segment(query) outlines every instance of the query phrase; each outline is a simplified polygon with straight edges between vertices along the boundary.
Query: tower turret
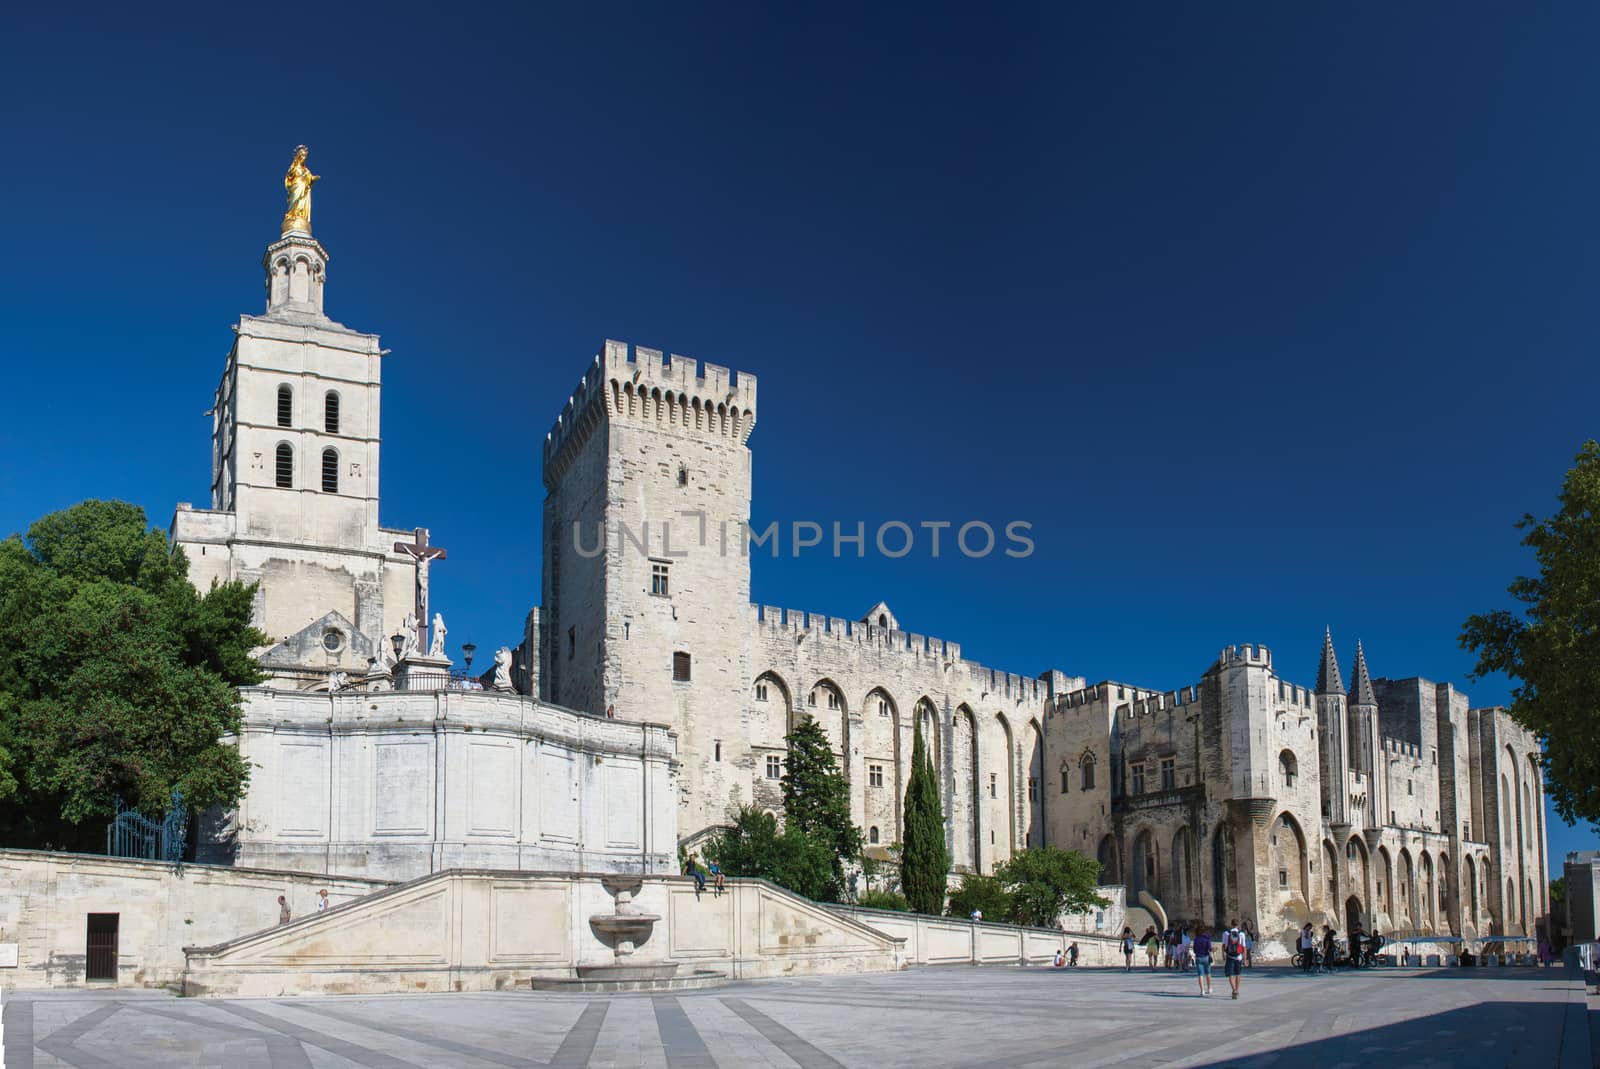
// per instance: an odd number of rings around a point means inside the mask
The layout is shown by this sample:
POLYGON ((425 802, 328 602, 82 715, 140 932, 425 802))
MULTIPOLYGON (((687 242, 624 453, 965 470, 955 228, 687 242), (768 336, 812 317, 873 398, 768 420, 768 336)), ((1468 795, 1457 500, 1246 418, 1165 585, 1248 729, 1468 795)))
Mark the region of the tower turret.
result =
POLYGON ((1380 742, 1377 702, 1362 644, 1358 641, 1348 713, 1348 732, 1351 766, 1358 775, 1356 794, 1365 798, 1364 812, 1360 814, 1363 828, 1380 827, 1388 807, 1385 794, 1386 785, 1379 766, 1380 742))
POLYGON ((1349 825, 1347 771, 1349 766, 1346 697, 1329 629, 1325 634, 1317 685, 1318 741, 1321 801, 1323 814, 1334 826, 1349 825))

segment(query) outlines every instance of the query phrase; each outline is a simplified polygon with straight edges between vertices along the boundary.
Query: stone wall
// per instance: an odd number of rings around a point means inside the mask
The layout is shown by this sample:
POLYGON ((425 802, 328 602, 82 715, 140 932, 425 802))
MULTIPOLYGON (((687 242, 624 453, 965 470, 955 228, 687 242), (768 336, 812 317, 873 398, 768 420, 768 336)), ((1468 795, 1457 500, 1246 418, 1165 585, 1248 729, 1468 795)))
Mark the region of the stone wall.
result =
POLYGON ((543 870, 665 872, 677 867, 673 740, 665 726, 588 716, 513 695, 464 691, 319 693, 245 689, 244 725, 238 745, 255 770, 239 810, 206 846, 204 858, 278 869, 325 871, 391 880, 467 865, 543 870))
POLYGON ((1118 940, 1114 935, 1078 933, 910 913, 850 907, 833 907, 837 913, 904 940, 904 958, 907 965, 1046 965, 1052 963, 1058 950, 1064 954, 1069 945, 1076 943, 1079 949, 1079 966, 1123 965, 1118 940))
MULTIPOLYGON (((216 946, 189 948, 184 991, 189 995, 247 997, 292 994, 494 990, 522 986, 532 977, 573 978, 576 966, 610 964, 616 959, 589 919, 613 912, 614 902, 596 875, 451 870, 391 889, 337 910, 216 946)), ((633 965, 680 962, 680 972, 710 971, 737 978, 894 970, 903 966, 903 945, 898 939, 758 880, 729 880, 725 894, 694 893, 692 881, 681 877, 647 877, 633 901, 636 911, 659 918, 627 962, 633 965)))
POLYGON ((117 986, 154 987, 180 983, 184 968, 183 945, 216 942, 277 925, 279 895, 285 896, 295 917, 315 912, 318 890, 326 887, 335 906, 390 886, 382 881, 314 874, 191 864, 180 866, 118 858, 3 849, 0 862, 0 943, 18 943, 18 968, 0 970, 0 984, 22 988, 83 986, 85 979, 87 917, 90 913, 118 915, 117 986))

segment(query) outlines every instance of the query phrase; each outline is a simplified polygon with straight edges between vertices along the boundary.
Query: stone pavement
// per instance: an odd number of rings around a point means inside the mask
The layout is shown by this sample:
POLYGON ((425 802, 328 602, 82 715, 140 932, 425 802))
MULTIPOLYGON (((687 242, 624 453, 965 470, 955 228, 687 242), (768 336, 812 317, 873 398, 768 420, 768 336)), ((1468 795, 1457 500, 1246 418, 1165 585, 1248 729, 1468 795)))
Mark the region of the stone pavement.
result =
POLYGON ((598 996, 503 993, 247 1000, 187 1000, 145 991, 8 993, 5 999, 5 1069, 189 1067, 268 1069, 537 1066, 794 1067, 882 1066, 1039 1067, 1365 1067, 1452 1066, 1589 1069, 1589 1038, 1572 1039, 1562 1058, 1563 1029, 1583 1032, 1582 988, 1561 969, 1398 971, 1312 977, 1279 967, 1250 970, 1240 1002, 1229 1001, 1221 976, 1211 999, 1198 998, 1192 976, 1165 972, 962 966, 868 975, 749 982, 667 996, 598 996))

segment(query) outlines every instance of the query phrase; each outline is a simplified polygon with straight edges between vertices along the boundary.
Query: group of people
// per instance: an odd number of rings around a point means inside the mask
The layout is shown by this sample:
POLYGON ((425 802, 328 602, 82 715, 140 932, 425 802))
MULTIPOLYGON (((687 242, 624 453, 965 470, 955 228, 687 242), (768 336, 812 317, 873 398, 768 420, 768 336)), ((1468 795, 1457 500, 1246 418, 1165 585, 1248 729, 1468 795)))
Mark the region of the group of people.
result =
POLYGON ((1054 964, 1055 968, 1072 967, 1077 967, 1079 958, 1079 950, 1077 942, 1073 941, 1064 950, 1058 950, 1055 955, 1054 964))
POLYGON ((1163 960, 1166 968, 1187 971, 1192 961, 1201 997, 1212 994, 1212 969, 1214 952, 1220 949, 1223 956, 1224 974, 1230 986, 1232 999, 1239 999, 1243 968, 1248 967, 1254 937, 1234 920, 1215 941, 1206 925, 1180 926, 1159 933, 1152 924, 1137 941, 1131 927, 1125 927, 1120 939, 1127 972, 1132 970, 1136 945, 1145 947, 1150 971, 1155 971, 1163 960))
POLYGON ((1359 925, 1351 932, 1347 948, 1343 940, 1337 938, 1337 930, 1324 923, 1320 940, 1311 922, 1306 922, 1297 936, 1297 952, 1293 962, 1304 972, 1330 971, 1337 966, 1364 967, 1376 963, 1378 951, 1387 943, 1381 933, 1375 930, 1369 934, 1359 925))
POLYGON ((718 863, 712 860, 708 866, 702 865, 696 854, 691 852, 685 859, 682 870, 683 874, 691 877, 695 883, 695 893, 697 897, 705 890, 708 876, 713 882, 714 894, 720 896, 726 888, 726 878, 718 863))

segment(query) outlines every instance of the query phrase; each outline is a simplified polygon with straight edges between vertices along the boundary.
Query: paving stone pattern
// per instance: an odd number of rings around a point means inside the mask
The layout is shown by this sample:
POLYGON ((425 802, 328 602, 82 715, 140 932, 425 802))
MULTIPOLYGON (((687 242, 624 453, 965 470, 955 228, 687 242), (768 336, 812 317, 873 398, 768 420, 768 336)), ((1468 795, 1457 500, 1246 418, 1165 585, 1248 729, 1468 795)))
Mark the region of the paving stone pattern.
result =
POLYGON ((1239 1002, 1230 1001, 1220 975, 1211 999, 1199 998, 1192 976, 1167 972, 951 967, 886 974, 741 983, 710 991, 609 997, 508 992, 488 994, 241 1000, 183 1000, 145 991, 16 993, 5 999, 6 1069, 193 1067, 276 1069, 548 1067, 800 1067, 810 1069, 863 1066, 1042 1067, 1162 1066, 1187 1067, 1501 1066, 1522 1068, 1588 1066, 1587 1035, 1582 1063, 1561 1050, 1569 1000, 1584 998, 1579 983, 1558 969, 1505 972, 1422 971, 1306 977, 1286 969, 1252 969, 1239 1002))

